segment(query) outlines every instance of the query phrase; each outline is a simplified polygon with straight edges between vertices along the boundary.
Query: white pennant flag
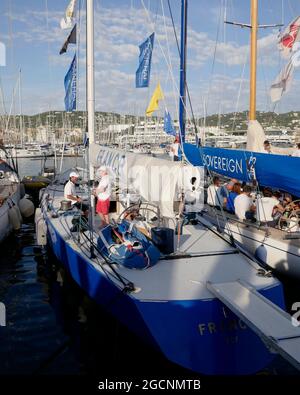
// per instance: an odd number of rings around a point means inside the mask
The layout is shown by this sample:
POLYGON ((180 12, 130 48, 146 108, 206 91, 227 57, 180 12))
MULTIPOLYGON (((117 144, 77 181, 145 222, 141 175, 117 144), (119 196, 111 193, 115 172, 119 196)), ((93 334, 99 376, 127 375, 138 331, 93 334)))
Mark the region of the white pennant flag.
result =
POLYGON ((61 19, 60 25, 62 29, 68 29, 72 27, 73 23, 73 19, 75 14, 75 10, 76 0, 71 0, 65 12, 65 17, 61 19))
POLYGON ((279 101, 283 94, 289 90, 291 86, 294 67, 292 61, 291 59, 281 71, 271 86, 270 91, 270 95, 272 103, 273 102, 279 101))

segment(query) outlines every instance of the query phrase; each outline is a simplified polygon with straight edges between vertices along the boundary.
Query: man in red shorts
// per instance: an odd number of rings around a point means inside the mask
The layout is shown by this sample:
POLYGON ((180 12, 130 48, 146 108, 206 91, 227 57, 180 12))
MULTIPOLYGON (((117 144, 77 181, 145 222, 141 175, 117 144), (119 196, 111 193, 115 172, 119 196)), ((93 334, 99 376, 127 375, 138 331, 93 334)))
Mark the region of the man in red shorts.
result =
POLYGON ((97 204, 96 209, 97 214, 100 216, 101 222, 101 226, 103 226, 109 223, 109 208, 110 204, 111 188, 109 174, 108 174, 106 166, 100 166, 99 171, 100 179, 99 184, 96 190, 96 193, 98 200, 97 204))

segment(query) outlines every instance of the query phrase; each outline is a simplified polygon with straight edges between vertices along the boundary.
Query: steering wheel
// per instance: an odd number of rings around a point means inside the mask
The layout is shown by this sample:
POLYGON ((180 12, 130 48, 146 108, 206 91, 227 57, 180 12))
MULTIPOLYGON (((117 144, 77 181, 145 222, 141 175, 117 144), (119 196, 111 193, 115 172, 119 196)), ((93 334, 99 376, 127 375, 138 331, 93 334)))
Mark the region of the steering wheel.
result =
POLYGON ((124 219, 129 218, 130 220, 130 215, 132 214, 135 216, 131 219, 143 222, 150 223, 154 226, 159 226, 161 222, 161 219, 158 207, 151 203, 137 203, 128 207, 120 213, 120 214, 117 219, 118 223, 122 221, 124 219))
POLYGON ((297 231, 296 227, 299 227, 300 223, 300 209, 299 205, 300 203, 300 199, 298 199, 291 202, 285 207, 285 211, 283 214, 280 218, 278 224, 279 228, 288 232, 292 232, 297 231))

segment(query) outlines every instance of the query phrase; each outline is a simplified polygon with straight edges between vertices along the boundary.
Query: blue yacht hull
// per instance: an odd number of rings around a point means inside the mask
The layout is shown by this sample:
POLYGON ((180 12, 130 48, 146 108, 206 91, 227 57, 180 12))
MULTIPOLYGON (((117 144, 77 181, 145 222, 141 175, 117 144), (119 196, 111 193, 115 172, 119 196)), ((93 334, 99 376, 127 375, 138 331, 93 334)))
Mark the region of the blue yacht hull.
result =
MULTIPOLYGON (((273 358, 259 337, 252 331, 218 300, 214 298, 203 300, 190 300, 144 301, 123 292, 106 276, 95 268, 92 264, 69 245, 64 240, 48 221, 48 238, 56 256, 63 264, 80 287, 85 290, 87 294, 136 334, 159 349, 171 361, 191 370, 208 375, 233 375, 252 374, 267 366, 273 358)), ((284 301, 282 287, 279 283, 274 286, 260 291, 263 295, 280 307, 284 308, 284 301)))

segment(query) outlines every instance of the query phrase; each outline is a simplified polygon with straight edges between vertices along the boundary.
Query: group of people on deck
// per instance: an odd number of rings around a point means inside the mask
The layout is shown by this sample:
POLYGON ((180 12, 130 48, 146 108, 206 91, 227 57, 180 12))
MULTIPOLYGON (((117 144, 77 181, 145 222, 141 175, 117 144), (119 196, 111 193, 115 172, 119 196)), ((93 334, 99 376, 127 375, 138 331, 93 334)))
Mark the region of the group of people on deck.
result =
POLYGON ((292 196, 286 193, 284 194, 278 191, 272 191, 272 189, 267 187, 263 189, 262 194, 255 195, 250 186, 245 184, 243 185, 234 178, 225 184, 221 185, 219 176, 215 176, 212 183, 207 190, 207 204, 218 209, 222 209, 232 214, 234 213, 239 220, 249 220, 263 224, 267 224, 273 227, 277 225, 280 218, 286 210, 288 205, 291 209, 292 196))

